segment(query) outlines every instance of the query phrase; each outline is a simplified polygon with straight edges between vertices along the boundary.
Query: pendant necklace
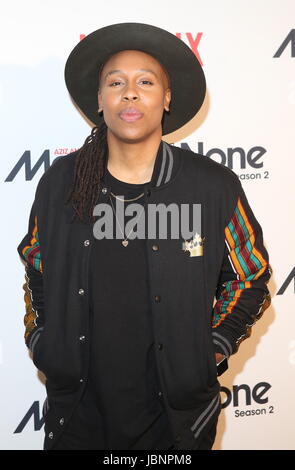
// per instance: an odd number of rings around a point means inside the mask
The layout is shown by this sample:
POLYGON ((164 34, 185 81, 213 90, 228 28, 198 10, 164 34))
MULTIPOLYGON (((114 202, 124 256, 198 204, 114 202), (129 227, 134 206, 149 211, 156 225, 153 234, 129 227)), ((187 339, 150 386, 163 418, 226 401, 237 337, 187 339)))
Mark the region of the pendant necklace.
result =
MULTIPOLYGON (((115 198, 124 202, 126 201, 127 202, 133 201, 138 199, 144 195, 144 193, 141 194, 135 198, 131 199, 122 199, 115 195, 111 192, 111 193, 115 198)), ((124 247, 127 247, 129 243, 128 238, 132 232, 134 227, 133 227, 126 238, 125 237, 121 242, 124 247)), ((111 197, 110 198, 110 199, 114 213, 120 229, 123 236, 124 237, 124 233, 119 222, 115 211, 111 197)), ((138 218, 137 222, 137 224, 141 216, 144 211, 144 206, 138 218)))

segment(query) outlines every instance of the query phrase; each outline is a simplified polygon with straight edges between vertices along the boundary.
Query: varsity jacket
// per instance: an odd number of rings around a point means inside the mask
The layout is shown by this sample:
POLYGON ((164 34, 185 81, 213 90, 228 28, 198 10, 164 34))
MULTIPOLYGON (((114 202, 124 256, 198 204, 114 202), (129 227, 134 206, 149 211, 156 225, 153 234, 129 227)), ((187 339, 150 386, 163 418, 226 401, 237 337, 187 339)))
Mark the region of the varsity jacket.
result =
MULTIPOLYGON (((252 211, 238 177, 232 170, 193 151, 168 144, 162 140, 156 157, 152 183, 144 192, 145 204, 201 204, 201 233, 197 233, 190 240, 162 238, 146 239, 151 311, 158 369, 165 405, 172 427, 177 449, 197 449, 202 437, 217 420, 221 409, 220 392, 215 353, 220 352, 228 358, 237 352, 241 342, 250 335, 252 326, 270 304, 270 296, 267 284, 272 272, 267 251, 264 245, 262 229, 252 211), (177 171, 172 173, 174 164, 177 171)), ((88 265, 94 238, 93 222, 71 222, 74 209, 65 200, 73 180, 75 163, 78 151, 56 159, 39 180, 29 218, 28 230, 17 249, 25 265, 24 297, 26 312, 24 317, 26 346, 31 350, 34 365, 45 374, 47 397, 42 408, 45 425, 44 449, 52 449, 63 432, 82 396, 88 378, 90 345, 89 318, 88 265)), ((102 187, 97 202, 106 202, 106 188, 102 187)))

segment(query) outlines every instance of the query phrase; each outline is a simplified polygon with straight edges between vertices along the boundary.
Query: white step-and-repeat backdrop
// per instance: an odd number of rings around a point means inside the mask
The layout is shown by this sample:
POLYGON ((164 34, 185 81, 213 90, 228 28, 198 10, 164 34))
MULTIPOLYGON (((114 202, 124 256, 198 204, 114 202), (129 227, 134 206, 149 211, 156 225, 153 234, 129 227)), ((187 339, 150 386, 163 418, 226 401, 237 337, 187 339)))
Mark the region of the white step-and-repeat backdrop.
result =
POLYGON ((130 21, 147 23, 164 28, 177 35, 190 46, 201 61, 207 78, 208 92, 198 120, 180 132, 169 136, 166 140, 178 146, 185 146, 233 169, 240 178, 252 208, 262 227, 274 274, 269 284, 272 296, 272 305, 253 328, 251 337, 241 344, 239 352, 230 359, 230 368, 221 378, 223 407, 214 449, 295 449, 295 403, 294 399, 295 369, 294 293, 295 287, 294 246, 295 224, 294 220, 295 68, 295 0, 259 0, 252 2, 245 0, 185 0, 181 2, 161 1, 138 2, 134 0, 105 2, 91 1, 52 1, 15 0, 2 5, 0 35, 1 46, 0 65, 1 140, 2 144, 1 158, 2 252, 0 359, 1 393, 0 408, 0 449, 42 449, 44 433, 41 410, 46 395, 42 374, 36 370, 24 342, 23 318, 25 314, 23 295, 24 269, 16 250, 27 229, 29 213, 37 183, 44 172, 56 157, 66 154, 82 145, 90 129, 71 102, 63 78, 65 60, 74 46, 85 35, 108 24, 130 21))

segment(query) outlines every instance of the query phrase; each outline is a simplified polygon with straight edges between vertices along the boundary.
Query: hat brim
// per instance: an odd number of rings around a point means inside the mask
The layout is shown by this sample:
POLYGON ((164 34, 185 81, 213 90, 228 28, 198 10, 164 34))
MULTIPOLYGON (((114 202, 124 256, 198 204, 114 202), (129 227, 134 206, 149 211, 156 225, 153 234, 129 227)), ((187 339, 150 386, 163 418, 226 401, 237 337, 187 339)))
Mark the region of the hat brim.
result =
POLYGON ((140 50, 152 55, 165 67, 170 77, 171 101, 169 108, 169 113, 164 113, 162 124, 162 135, 168 134, 182 127, 196 115, 203 103, 206 91, 206 83, 203 69, 196 56, 183 41, 167 31, 151 25, 139 23, 118 23, 101 28, 89 34, 77 44, 68 57, 65 67, 65 80, 67 88, 73 100, 90 121, 96 125, 100 124, 103 118, 98 113, 98 73, 101 66, 107 60, 109 56, 117 52, 128 49, 140 50))

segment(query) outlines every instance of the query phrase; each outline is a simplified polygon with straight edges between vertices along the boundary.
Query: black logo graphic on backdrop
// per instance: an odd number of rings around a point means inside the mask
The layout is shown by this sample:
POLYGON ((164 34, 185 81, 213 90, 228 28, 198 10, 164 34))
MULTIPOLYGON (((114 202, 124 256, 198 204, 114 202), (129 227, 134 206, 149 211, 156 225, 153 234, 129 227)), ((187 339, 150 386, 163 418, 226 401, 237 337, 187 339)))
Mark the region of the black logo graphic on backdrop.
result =
MULTIPOLYGON (((25 180, 30 182, 43 164, 44 172, 49 168, 50 164, 50 151, 48 150, 44 150, 42 154, 32 168, 31 150, 26 150, 11 171, 5 180, 5 182, 12 182, 24 165, 25 171, 25 180)), ((56 157, 52 162, 52 163, 57 160, 62 157, 56 157)))
POLYGON ((291 57, 294 58, 295 56, 295 29, 292 29, 282 43, 277 51, 273 57, 274 58, 279 58, 285 50, 289 45, 290 42, 291 57))
MULTIPOLYGON (((265 179, 269 179, 269 171, 263 169, 264 165, 263 158, 267 151, 263 146, 254 146, 247 150, 240 146, 223 149, 219 148, 205 149, 203 142, 198 142, 196 152, 206 157, 210 158, 234 171, 239 177, 242 180, 265 179), (240 174, 240 170, 245 170, 247 171, 240 174)), ((187 143, 181 143, 181 148, 192 150, 187 143)))
POLYGON ((277 295, 281 295, 285 293, 286 290, 289 285, 293 280, 293 293, 295 293, 295 267, 294 267, 283 283, 279 290, 278 289, 277 295))
POLYGON ((40 414, 40 406, 39 401, 34 401, 32 405, 23 418, 19 424, 14 432, 15 433, 21 433, 30 420, 32 418, 33 418, 34 428, 35 431, 39 431, 42 427, 44 423, 44 419, 40 414))
POLYGON ((222 404, 222 408, 227 408, 231 403, 234 408, 239 407, 247 407, 242 410, 238 409, 234 410, 234 417, 245 417, 249 416, 270 414, 274 413, 274 407, 269 404, 268 390, 269 391, 272 385, 267 382, 258 382, 252 389, 248 384, 234 385, 232 391, 226 387, 222 386, 221 389, 221 393, 225 394, 225 400, 222 404), (262 407, 257 405, 265 405, 262 407))
MULTIPOLYGON (((269 171, 265 170, 263 158, 267 151, 263 146, 254 146, 247 150, 239 146, 225 149, 218 148, 206 149, 203 142, 198 142, 196 151, 188 146, 186 142, 180 144, 181 148, 191 150, 204 156, 212 159, 236 172, 240 179, 269 179, 269 171), (246 172, 239 174, 239 170, 246 170, 246 172)), ((33 165, 31 151, 27 150, 25 151, 7 176, 4 182, 12 182, 19 172, 22 172, 24 166, 25 180, 30 181, 34 178, 40 168, 43 166, 44 172, 57 160, 68 154, 68 149, 59 149, 54 152, 54 155, 59 155, 50 162, 51 156, 50 150, 46 149, 33 165)), ((70 149, 70 153, 74 149, 70 149)))

